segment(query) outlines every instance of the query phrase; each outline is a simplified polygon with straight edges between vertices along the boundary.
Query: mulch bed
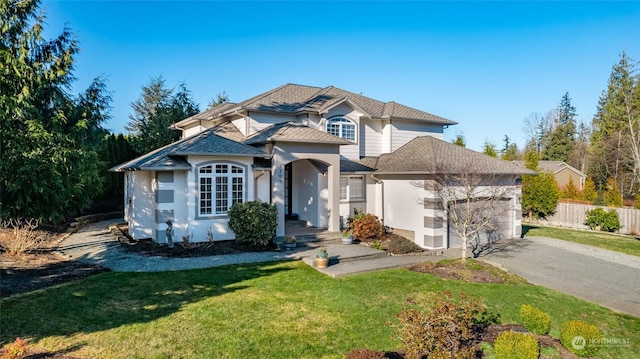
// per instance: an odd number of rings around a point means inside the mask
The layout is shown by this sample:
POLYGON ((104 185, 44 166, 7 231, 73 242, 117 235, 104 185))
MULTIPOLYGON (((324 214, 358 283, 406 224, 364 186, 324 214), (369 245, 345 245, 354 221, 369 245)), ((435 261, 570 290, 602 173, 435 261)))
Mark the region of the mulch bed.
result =
POLYGON ((271 243, 265 247, 255 247, 250 245, 239 243, 233 240, 185 244, 181 242, 174 242, 172 249, 165 244, 158 244, 150 239, 136 240, 132 239, 128 234, 128 229, 126 224, 116 226, 118 229, 117 237, 123 248, 131 252, 146 256, 151 256, 175 258, 183 258, 209 256, 236 254, 251 252, 255 252, 272 251, 277 249, 276 245, 271 243))
POLYGON ((485 270, 480 269, 474 270, 469 269, 459 262, 441 266, 431 262, 423 262, 407 267, 411 270, 418 272, 432 274, 447 279, 459 280, 476 283, 503 283, 505 282, 504 278, 499 277, 485 270))

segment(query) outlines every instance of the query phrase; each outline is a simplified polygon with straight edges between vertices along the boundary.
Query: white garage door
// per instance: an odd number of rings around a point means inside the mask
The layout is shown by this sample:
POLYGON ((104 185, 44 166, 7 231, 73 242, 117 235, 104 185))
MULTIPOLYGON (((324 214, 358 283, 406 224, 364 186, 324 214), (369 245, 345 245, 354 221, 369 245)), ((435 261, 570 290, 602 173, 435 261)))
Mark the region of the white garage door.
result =
MULTIPOLYGON (((497 203, 496 209, 492 212, 496 213, 492 218, 491 225, 486 227, 474 238, 470 238, 469 241, 471 246, 480 244, 489 243, 502 239, 513 237, 512 232, 512 225, 511 216, 512 212, 509 210, 510 200, 505 200, 497 203)), ((449 221, 448 226, 448 248, 458 248, 462 247, 462 240, 454 228, 454 224, 449 221)), ((479 210, 475 214, 483 217, 482 208, 487 208, 487 203, 480 201, 472 205, 479 210)))

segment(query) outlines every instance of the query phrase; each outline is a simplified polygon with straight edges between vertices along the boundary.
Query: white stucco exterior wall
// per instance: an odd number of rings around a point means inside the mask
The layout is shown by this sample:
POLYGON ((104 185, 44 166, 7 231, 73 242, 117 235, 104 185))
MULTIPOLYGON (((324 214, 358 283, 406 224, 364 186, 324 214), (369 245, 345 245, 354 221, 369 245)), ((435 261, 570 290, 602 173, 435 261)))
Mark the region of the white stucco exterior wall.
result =
POLYGON ((128 214, 128 219, 130 234, 133 238, 138 240, 153 237, 153 230, 155 223, 154 214, 154 195, 152 187, 152 178, 153 172, 147 171, 129 171, 127 174, 128 182, 130 185, 130 191, 128 191, 129 201, 129 206, 130 210, 128 214))
MULTIPOLYGON (((253 163, 253 158, 238 157, 218 157, 214 158, 205 156, 189 156, 188 161, 193 165, 193 169, 187 172, 186 180, 187 195, 186 193, 188 231, 194 242, 207 241, 207 232, 209 229, 213 232, 214 240, 230 240, 235 238, 234 234, 228 227, 228 215, 224 215, 200 216, 198 212, 199 195, 197 174, 199 166, 209 163, 229 163, 239 165, 245 169, 244 182, 245 201, 250 201, 254 199, 254 188, 253 171, 251 167, 253 163)), ((176 232, 176 236, 180 237, 186 233, 186 229, 183 233, 176 232)))
POLYGON ((413 232, 415 239, 422 235, 424 212, 422 200, 424 196, 424 190, 412 184, 411 181, 420 179, 419 177, 403 176, 402 179, 379 176, 384 182, 384 206, 383 210, 384 214, 384 224, 393 228, 411 232, 413 232))

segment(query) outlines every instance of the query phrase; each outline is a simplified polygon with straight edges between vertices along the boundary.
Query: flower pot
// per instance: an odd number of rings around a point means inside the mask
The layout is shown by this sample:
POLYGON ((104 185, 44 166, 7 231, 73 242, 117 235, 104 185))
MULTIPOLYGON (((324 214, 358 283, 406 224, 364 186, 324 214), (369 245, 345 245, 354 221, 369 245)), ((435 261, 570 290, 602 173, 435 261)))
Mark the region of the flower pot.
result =
POLYGON ((329 260, 329 258, 325 257, 316 257, 315 261, 317 269, 318 268, 327 268, 329 260))
POLYGON ((353 242, 353 238, 354 238, 353 234, 350 234, 350 235, 342 237, 342 243, 345 244, 352 244, 353 242))

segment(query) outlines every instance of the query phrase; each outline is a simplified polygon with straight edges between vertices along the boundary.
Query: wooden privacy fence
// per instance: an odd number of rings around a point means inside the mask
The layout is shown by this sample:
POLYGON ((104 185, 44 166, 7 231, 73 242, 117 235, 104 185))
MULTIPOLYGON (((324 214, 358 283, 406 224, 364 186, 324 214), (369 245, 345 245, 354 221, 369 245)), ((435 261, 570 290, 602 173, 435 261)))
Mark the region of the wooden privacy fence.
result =
POLYGON ((622 227, 619 232, 628 234, 631 233, 636 234, 640 232, 640 210, 632 208, 612 208, 590 205, 570 203, 559 203, 553 216, 548 217, 546 221, 540 221, 554 226, 566 227, 580 229, 590 229, 584 223, 586 220, 586 212, 598 208, 602 208, 607 211, 614 210, 618 213, 622 227))

